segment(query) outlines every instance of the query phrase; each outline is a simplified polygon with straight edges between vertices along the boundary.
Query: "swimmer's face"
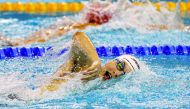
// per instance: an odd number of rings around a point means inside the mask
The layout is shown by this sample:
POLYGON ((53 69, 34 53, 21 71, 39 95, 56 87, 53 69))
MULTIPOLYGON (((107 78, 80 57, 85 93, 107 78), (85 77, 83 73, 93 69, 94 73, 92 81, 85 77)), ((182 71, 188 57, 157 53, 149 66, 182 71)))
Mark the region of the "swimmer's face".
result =
POLYGON ((116 60, 112 60, 108 62, 107 62, 103 68, 103 72, 100 74, 104 81, 105 80, 109 80, 109 79, 118 77, 125 74, 126 73, 130 72, 131 70, 126 62, 116 60))

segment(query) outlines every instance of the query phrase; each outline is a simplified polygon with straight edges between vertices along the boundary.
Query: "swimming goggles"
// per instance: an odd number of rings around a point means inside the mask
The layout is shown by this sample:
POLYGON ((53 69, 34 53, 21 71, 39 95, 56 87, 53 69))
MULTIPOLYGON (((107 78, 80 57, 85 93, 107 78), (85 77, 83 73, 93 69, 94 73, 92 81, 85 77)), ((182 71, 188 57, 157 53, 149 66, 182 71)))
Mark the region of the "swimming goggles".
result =
POLYGON ((123 71, 122 73, 124 76, 125 72, 124 70, 125 68, 125 62, 118 60, 120 59, 115 59, 116 61, 116 66, 117 70, 122 71, 123 71))
MULTIPOLYGON (((125 70, 125 62, 123 62, 117 59, 115 59, 116 61, 116 66, 117 70, 122 71, 123 76, 125 73, 124 68, 125 70)), ((111 73, 108 71, 106 71, 104 75, 105 77, 106 75, 106 79, 111 79, 112 77, 111 73)))

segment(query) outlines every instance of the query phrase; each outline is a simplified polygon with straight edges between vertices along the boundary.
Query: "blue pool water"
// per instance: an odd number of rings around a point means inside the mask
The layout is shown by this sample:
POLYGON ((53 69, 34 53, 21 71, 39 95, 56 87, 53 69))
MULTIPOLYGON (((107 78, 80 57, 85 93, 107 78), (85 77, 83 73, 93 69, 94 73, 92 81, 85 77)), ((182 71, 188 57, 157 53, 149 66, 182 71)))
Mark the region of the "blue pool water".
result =
MULTIPOLYGON (((58 92, 59 97, 55 94, 49 95, 40 100, 24 102, 23 101, 11 100, 6 98, 6 94, 10 92, 25 91, 21 88, 26 87, 30 89, 36 88, 41 81, 45 81, 44 77, 50 77, 56 70, 65 60, 66 54, 60 57, 49 56, 47 53, 43 58, 18 58, 6 60, 0 60, 0 108, 67 108, 85 108, 89 109, 94 108, 100 109, 113 108, 180 108, 190 109, 190 58, 189 56, 179 56, 171 55, 167 56, 163 55, 155 56, 135 56, 145 64, 145 68, 141 71, 126 75, 120 78, 114 79, 109 81, 103 82, 97 79, 84 85, 79 84, 76 82, 71 83, 67 90, 63 88, 63 92, 58 92)), ((179 30, 156 31, 143 33, 138 31, 135 29, 125 29, 121 28, 117 29, 111 28, 105 25, 100 28, 91 27, 84 31, 90 38, 96 47, 104 45, 106 46, 123 45, 121 46, 132 45, 136 46, 141 45, 163 45, 167 44, 172 45, 190 45, 190 33, 179 30)), ((47 16, 43 15, 33 15, 9 13, 0 13, 0 33, 2 33, 8 37, 25 37, 31 33, 41 28, 44 28, 51 24, 57 19, 59 19, 62 15, 47 16)), ((32 46, 54 46, 55 50, 51 52, 56 52, 56 48, 60 49, 65 47, 70 40, 74 31, 65 36, 42 44, 35 44, 32 46)), ((101 57, 103 64, 110 59, 116 58, 114 57, 101 57)), ((190 23, 190 19, 187 18, 183 20, 187 26, 190 23)), ((71 17, 74 15, 66 15, 71 17)))

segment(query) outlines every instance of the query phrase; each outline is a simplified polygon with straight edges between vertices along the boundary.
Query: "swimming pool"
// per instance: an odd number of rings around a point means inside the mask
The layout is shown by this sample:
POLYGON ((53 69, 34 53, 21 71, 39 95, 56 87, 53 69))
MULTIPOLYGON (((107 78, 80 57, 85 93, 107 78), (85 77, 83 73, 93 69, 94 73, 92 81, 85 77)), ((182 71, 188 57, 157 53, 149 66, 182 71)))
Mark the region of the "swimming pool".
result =
MULTIPOLYGON (((11 92, 21 92, 24 94, 26 89, 31 88, 35 88, 43 81, 51 75, 65 60, 66 54, 60 57, 49 56, 48 54, 41 58, 19 58, 4 60, 0 60, 0 107, 5 108, 99 108, 153 108, 190 108, 190 67, 189 56, 162 55, 154 56, 137 56, 140 60, 146 64, 146 65, 143 71, 127 75, 123 77, 111 80, 104 83, 101 82, 97 79, 85 85, 78 83, 78 81, 74 81, 68 86, 62 89, 62 91, 55 94, 49 95, 45 98, 40 100, 26 102, 7 99, 6 95, 11 92)), ((104 45, 114 46, 115 45, 123 45, 121 46, 132 45, 136 46, 143 45, 166 45, 164 44, 173 45, 189 45, 190 41, 189 33, 178 30, 158 31, 143 33, 134 29, 110 28, 104 25, 99 29, 92 27, 83 31, 88 34, 90 38, 96 47, 104 45)), ((25 37, 29 34, 42 27, 42 28, 46 27, 62 16, 63 15, 46 16, 48 15, 34 15, 11 13, 4 13, 0 15, 0 32, 9 37, 25 37)), ((53 46, 59 50, 60 49, 65 47, 74 32, 72 32, 63 37, 53 40, 43 44, 35 44, 31 46, 53 46)), ((112 59, 115 57, 100 57, 104 64, 108 59, 112 59)), ((186 18, 183 22, 189 23, 190 19, 186 18)), ((73 17, 72 13, 71 15, 66 15, 73 17)))

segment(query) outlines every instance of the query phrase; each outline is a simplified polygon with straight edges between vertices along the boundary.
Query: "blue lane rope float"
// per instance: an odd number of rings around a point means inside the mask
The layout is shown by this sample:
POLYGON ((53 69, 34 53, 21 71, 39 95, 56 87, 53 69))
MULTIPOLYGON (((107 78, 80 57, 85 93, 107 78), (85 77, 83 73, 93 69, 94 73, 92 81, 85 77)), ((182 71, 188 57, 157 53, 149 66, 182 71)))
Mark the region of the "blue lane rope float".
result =
MULTIPOLYGON (((112 46, 114 47, 107 46, 109 47, 101 46, 96 48, 96 50, 99 56, 105 56, 103 57, 114 56, 118 56, 123 54, 127 54, 142 55, 140 56, 147 55, 190 55, 190 46, 185 46, 181 45, 175 46, 171 45, 167 45, 159 46, 154 45, 152 46, 124 46, 112 46)), ((52 47, 27 47, 15 48, 8 47, 10 48, 0 48, 0 59, 12 58, 17 57, 39 57, 44 56, 46 52, 52 49, 52 47)), ((69 49, 67 48, 63 48, 57 55, 59 56, 66 52, 69 49)))

